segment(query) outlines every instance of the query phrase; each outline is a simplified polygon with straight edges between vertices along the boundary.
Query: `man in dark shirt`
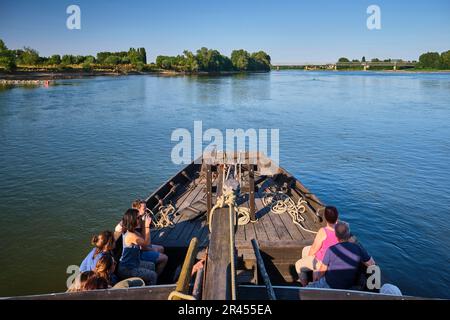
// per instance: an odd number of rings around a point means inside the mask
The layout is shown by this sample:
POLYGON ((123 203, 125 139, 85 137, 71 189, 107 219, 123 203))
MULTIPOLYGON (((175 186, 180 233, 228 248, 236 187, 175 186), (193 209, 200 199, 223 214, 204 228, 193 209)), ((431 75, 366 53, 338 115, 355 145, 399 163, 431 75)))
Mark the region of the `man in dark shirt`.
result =
POLYGON ((314 275, 315 281, 309 284, 308 287, 342 289, 349 289, 354 285, 358 272, 359 267, 361 262, 368 266, 373 265, 376 263, 360 245, 348 241, 351 237, 350 229, 348 224, 340 220, 335 227, 335 233, 339 243, 329 248, 326 252, 318 273, 314 275))

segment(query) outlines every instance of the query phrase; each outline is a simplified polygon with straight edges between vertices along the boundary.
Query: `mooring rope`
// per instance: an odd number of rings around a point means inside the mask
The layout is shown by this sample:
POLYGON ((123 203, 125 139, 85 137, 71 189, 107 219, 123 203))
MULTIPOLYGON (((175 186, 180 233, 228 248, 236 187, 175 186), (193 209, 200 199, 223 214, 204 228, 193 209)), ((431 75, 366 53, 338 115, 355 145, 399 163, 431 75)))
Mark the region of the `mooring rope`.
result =
POLYGON ((307 201, 300 197, 297 203, 295 203, 290 196, 282 192, 270 192, 265 194, 262 200, 265 207, 270 207, 271 212, 278 214, 288 213, 291 216, 293 223, 297 225, 303 230, 310 233, 317 234, 317 232, 306 228, 300 222, 305 222, 305 218, 301 215, 306 212, 307 201))

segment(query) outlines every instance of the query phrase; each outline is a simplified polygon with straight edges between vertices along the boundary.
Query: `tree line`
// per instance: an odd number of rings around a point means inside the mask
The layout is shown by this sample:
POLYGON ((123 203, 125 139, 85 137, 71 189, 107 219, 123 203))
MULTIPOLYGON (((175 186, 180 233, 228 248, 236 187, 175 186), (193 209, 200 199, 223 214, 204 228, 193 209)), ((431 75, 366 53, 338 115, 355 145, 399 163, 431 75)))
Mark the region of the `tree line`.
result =
POLYGON ((79 55, 60 55, 56 54, 48 57, 43 57, 39 55, 38 51, 28 47, 16 50, 11 50, 7 48, 4 42, 0 38, 0 65, 8 71, 12 71, 20 66, 58 67, 65 68, 75 65, 80 66, 86 70, 91 70, 95 67, 113 67, 130 66, 137 71, 157 69, 170 70, 182 72, 197 72, 201 71, 210 72, 235 71, 269 71, 271 67, 271 59, 269 55, 263 51, 256 52, 251 54, 244 50, 234 50, 230 57, 222 55, 219 51, 210 49, 204 47, 196 51, 195 54, 187 50, 184 51, 182 55, 172 56, 158 56, 155 63, 147 64, 147 54, 145 48, 131 48, 127 51, 113 52, 99 52, 95 56, 89 55, 85 56, 79 55))
POLYGON ((49 66, 63 67, 73 65, 81 65, 85 69, 91 69, 95 65, 106 65, 110 66, 122 64, 129 64, 141 70, 147 62, 146 53, 145 48, 130 48, 129 51, 115 52, 99 52, 95 57, 91 55, 84 56, 80 55, 62 55, 57 54, 46 57, 40 56, 38 51, 29 47, 25 47, 22 49, 11 50, 7 48, 4 42, 0 38, 0 66, 2 66, 8 71, 13 71, 18 65, 27 66, 40 66, 44 67, 49 66))
MULTIPOLYGON (((351 60, 345 57, 342 57, 338 59, 338 63, 347 63, 351 62, 356 63, 361 63, 368 62, 365 56, 364 56, 360 59, 362 60, 354 59, 351 60)), ((386 59, 382 60, 378 58, 373 58, 369 61, 372 62, 391 62, 395 60, 392 59, 386 59)), ((398 58, 396 61, 399 61, 398 58)))
POLYGON ((443 52, 440 54, 437 52, 428 52, 421 55, 420 54, 418 65, 419 68, 438 69, 442 69, 449 70, 450 68, 450 50, 443 52))
MULTIPOLYGON (((416 63, 415 68, 418 69, 427 69, 446 70, 450 70, 450 50, 441 53, 435 52, 429 52, 421 54, 418 61, 413 61, 411 62, 416 63)), ((351 60, 345 57, 338 58, 338 63, 359 62, 366 62, 366 58, 364 57, 360 60, 355 59, 351 60)), ((390 59, 381 60, 377 58, 373 58, 370 62, 391 62, 394 60, 390 59)))
POLYGON ((271 67, 271 59, 269 55, 263 51, 259 51, 251 54, 243 49, 233 51, 230 57, 223 55, 217 50, 201 47, 203 48, 197 50, 195 54, 190 51, 184 50, 183 55, 171 56, 157 56, 156 61, 156 66, 161 69, 185 72, 196 72, 200 71, 207 72, 236 71, 269 71, 271 67))

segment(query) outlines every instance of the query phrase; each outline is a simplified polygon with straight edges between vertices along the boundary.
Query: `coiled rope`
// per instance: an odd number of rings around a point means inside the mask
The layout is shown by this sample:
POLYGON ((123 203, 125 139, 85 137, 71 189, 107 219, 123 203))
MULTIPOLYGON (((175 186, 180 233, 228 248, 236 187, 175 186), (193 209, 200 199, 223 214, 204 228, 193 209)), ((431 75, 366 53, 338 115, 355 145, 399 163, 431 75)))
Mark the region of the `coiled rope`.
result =
POLYGON ((265 207, 270 207, 271 212, 275 214, 282 214, 286 212, 291 216, 293 223, 299 226, 303 230, 310 233, 317 234, 317 232, 306 228, 300 222, 305 222, 305 218, 301 215, 306 212, 307 201, 300 197, 297 203, 295 203, 290 196, 282 192, 270 192, 265 194, 262 200, 265 207))
POLYGON ((160 206, 158 211, 155 215, 150 209, 147 209, 147 213, 151 214, 152 219, 152 223, 155 229, 159 229, 167 227, 174 227, 174 224, 172 220, 172 216, 175 211, 175 207, 171 204, 164 206, 160 206))
MULTIPOLYGON (((217 198, 216 203, 212 208, 209 214, 208 221, 212 221, 212 217, 216 209, 225 207, 226 206, 233 207, 234 211, 238 218, 235 220, 235 224, 240 225, 247 225, 250 221, 250 212, 249 208, 242 207, 238 207, 235 202, 236 197, 233 191, 232 191, 227 191, 222 195, 217 198)), ((211 233, 212 224, 209 223, 209 229, 211 233)))

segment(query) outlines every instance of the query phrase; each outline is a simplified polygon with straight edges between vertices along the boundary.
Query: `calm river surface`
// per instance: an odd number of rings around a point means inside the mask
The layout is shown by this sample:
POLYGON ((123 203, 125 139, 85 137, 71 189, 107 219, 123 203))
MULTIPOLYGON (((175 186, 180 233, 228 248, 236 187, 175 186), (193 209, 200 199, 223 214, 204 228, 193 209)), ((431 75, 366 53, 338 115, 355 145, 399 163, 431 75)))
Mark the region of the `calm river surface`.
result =
POLYGON ((91 234, 114 226, 134 198, 146 196, 180 168, 170 162, 172 131, 176 128, 193 129, 194 120, 203 120, 203 128, 280 128, 280 164, 296 176, 326 203, 335 205, 382 268, 387 279, 400 287, 403 293, 431 297, 450 297, 450 74, 413 74, 280 71, 272 73, 221 77, 173 77, 137 76, 58 81, 58 85, 47 88, 12 88, 0 92, 0 296, 51 292, 65 290, 66 266, 80 263, 90 248, 91 234))

